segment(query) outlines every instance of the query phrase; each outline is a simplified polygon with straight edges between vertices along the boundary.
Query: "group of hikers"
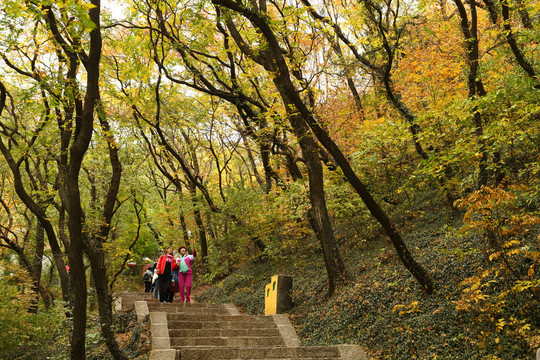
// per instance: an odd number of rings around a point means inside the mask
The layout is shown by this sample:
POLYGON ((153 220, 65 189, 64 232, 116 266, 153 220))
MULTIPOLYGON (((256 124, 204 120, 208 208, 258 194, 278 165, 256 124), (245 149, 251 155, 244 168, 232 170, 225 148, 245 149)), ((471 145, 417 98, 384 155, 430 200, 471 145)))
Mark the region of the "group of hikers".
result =
POLYGON ((173 247, 169 246, 164 254, 144 273, 143 278, 145 285, 145 292, 154 292, 154 298, 159 298, 159 302, 164 302, 173 303, 174 293, 179 293, 181 303, 185 302, 190 303, 190 299, 192 284, 192 260, 196 257, 197 253, 194 248, 189 255, 186 247, 182 246, 178 248, 178 253, 175 258, 173 247))

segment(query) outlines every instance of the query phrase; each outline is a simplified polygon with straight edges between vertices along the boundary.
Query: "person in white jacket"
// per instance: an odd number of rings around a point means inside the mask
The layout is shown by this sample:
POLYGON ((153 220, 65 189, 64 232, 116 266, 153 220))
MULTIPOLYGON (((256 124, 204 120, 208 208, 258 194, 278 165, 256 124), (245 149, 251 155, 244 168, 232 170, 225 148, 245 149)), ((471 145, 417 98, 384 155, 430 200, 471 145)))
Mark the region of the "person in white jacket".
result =
POLYGON ((148 268, 145 273, 144 272, 143 278, 145 285, 145 293, 147 293, 151 292, 152 286, 152 282, 153 274, 150 268, 148 268))

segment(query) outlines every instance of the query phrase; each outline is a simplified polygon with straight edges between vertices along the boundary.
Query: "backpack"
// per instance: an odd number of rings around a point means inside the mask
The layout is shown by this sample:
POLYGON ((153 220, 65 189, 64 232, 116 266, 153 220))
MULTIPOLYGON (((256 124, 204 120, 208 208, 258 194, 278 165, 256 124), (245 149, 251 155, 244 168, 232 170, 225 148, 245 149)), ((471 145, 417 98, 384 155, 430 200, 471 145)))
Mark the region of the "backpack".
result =
POLYGON ((150 281, 150 274, 147 272, 146 271, 143 277, 143 280, 146 281, 150 281))

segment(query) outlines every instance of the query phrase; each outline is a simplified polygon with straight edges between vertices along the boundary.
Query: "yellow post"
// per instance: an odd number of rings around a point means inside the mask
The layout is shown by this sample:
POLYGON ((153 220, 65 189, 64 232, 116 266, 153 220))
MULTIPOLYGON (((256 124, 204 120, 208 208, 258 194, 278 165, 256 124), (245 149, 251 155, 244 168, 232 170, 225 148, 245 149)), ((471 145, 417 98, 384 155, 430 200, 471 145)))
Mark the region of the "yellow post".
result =
POLYGON ((292 303, 291 293, 292 289, 292 276, 284 275, 276 275, 271 277, 271 282, 265 286, 265 315, 280 314, 287 310, 291 307, 292 303))

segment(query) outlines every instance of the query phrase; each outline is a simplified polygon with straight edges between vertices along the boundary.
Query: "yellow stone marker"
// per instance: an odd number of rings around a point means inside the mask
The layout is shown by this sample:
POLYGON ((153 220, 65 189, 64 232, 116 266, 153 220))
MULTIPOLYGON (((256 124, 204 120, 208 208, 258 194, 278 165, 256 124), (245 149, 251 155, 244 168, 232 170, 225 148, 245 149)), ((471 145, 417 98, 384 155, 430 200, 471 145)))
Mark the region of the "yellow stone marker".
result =
POLYGON ((292 305, 292 276, 286 275, 275 275, 271 277, 271 282, 265 286, 265 315, 280 314, 289 309, 292 305))

